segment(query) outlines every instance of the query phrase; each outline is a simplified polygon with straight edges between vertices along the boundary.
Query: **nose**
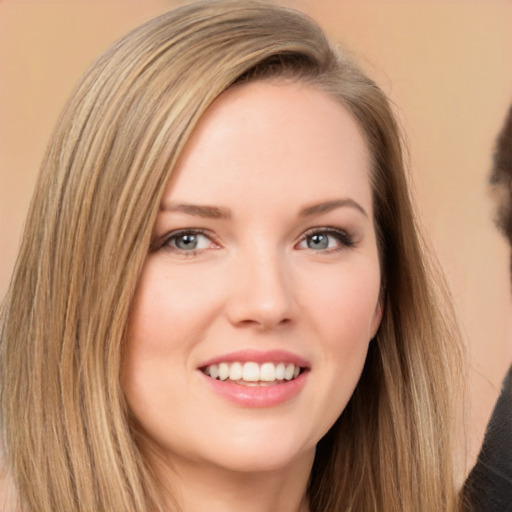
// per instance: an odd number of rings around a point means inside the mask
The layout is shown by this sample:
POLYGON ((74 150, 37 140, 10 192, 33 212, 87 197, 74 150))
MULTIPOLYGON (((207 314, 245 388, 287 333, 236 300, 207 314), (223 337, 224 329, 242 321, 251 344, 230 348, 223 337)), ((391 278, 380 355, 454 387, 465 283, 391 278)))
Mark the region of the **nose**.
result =
POLYGON ((230 277, 232 291, 227 306, 227 315, 230 322, 234 325, 240 327, 253 327, 263 331, 292 322, 296 313, 296 304, 293 277, 284 256, 280 257, 275 254, 267 254, 263 255, 260 253, 247 258, 240 258, 230 277))

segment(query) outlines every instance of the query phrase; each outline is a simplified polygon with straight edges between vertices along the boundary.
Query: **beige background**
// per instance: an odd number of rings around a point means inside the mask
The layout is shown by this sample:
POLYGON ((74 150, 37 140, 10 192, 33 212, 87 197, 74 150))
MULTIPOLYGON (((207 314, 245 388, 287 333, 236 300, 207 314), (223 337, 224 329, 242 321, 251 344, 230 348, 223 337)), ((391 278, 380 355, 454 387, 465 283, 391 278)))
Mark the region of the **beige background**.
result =
MULTIPOLYGON (((463 324, 472 358, 472 395, 469 431, 471 435, 471 460, 478 447, 483 430, 507 366, 512 359, 512 329, 507 247, 492 225, 492 203, 486 185, 493 142, 512 97, 512 1, 388 1, 282 0, 316 18, 332 37, 354 52, 368 72, 377 80, 397 105, 397 111, 409 141, 409 148, 418 205, 433 246, 446 270, 463 324)), ((94 57, 130 28, 178 3, 174 1, 28 0, 0 0, 0 298, 5 293, 19 242, 24 218, 44 148, 63 103, 84 70, 94 57)))

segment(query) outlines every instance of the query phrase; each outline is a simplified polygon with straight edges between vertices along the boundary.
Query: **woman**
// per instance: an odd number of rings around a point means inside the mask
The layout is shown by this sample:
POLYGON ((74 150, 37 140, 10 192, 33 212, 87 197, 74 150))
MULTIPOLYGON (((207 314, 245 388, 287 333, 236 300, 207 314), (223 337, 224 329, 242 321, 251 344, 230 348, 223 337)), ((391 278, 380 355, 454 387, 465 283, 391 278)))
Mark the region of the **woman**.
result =
POLYGON ((201 2, 160 16, 124 37, 93 64, 67 105, 50 144, 35 193, 15 274, 2 312, 1 375, 4 459, 20 511, 178 510, 381 511, 456 510, 452 458, 450 386, 458 373, 456 332, 441 282, 422 252, 406 182, 399 133, 384 93, 342 53, 332 50, 320 29, 304 15, 262 2, 201 2))

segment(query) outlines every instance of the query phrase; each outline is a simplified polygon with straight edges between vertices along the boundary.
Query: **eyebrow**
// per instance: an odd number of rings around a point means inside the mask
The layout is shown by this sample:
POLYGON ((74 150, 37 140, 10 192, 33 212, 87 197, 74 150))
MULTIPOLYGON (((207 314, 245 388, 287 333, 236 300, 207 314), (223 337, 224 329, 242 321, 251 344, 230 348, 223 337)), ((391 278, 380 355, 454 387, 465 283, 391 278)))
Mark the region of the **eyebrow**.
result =
POLYGON ((356 209, 366 217, 368 218, 368 214, 362 206, 354 200, 350 198, 344 198, 340 199, 337 199, 324 202, 303 208, 298 215, 301 217, 326 213, 338 208, 345 207, 350 207, 356 209))
MULTIPOLYGON (((174 203, 164 204, 160 208, 161 211, 172 212, 179 212, 194 216, 216 219, 230 219, 232 216, 230 209, 222 207, 206 205, 200 205, 185 203, 174 203)), ((368 217, 367 213, 361 205, 352 199, 348 198, 331 200, 306 207, 300 210, 299 217, 304 217, 326 213, 338 208, 345 207, 350 207, 356 209, 366 217, 368 217)))
POLYGON ((221 207, 205 205, 200 205, 184 203, 177 204, 173 203, 169 204, 164 203, 160 209, 161 211, 174 212, 180 212, 185 214, 207 218, 220 219, 227 219, 231 218, 231 212, 229 209, 221 207))

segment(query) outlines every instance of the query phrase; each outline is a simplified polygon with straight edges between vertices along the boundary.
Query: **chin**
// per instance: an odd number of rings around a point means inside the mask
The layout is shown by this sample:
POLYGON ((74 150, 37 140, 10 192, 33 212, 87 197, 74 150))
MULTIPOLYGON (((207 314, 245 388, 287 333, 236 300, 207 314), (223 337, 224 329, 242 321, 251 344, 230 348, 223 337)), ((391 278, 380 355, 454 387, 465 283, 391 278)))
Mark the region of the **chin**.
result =
POLYGON ((217 459, 215 466, 226 471, 241 474, 260 474, 280 472, 293 465, 310 468, 313 461, 315 451, 313 449, 308 453, 295 454, 294 457, 272 453, 244 454, 241 457, 239 453, 231 457, 225 457, 221 460, 217 459))
MULTIPOLYGON (((304 464, 311 465, 313 461, 316 445, 308 446, 287 443, 279 436, 267 436, 258 439, 250 436, 242 438, 230 438, 226 448, 210 453, 209 459, 217 466, 229 471, 243 473, 259 473, 280 471, 293 464, 304 464)), ((220 442, 217 448, 221 447, 220 442)))

